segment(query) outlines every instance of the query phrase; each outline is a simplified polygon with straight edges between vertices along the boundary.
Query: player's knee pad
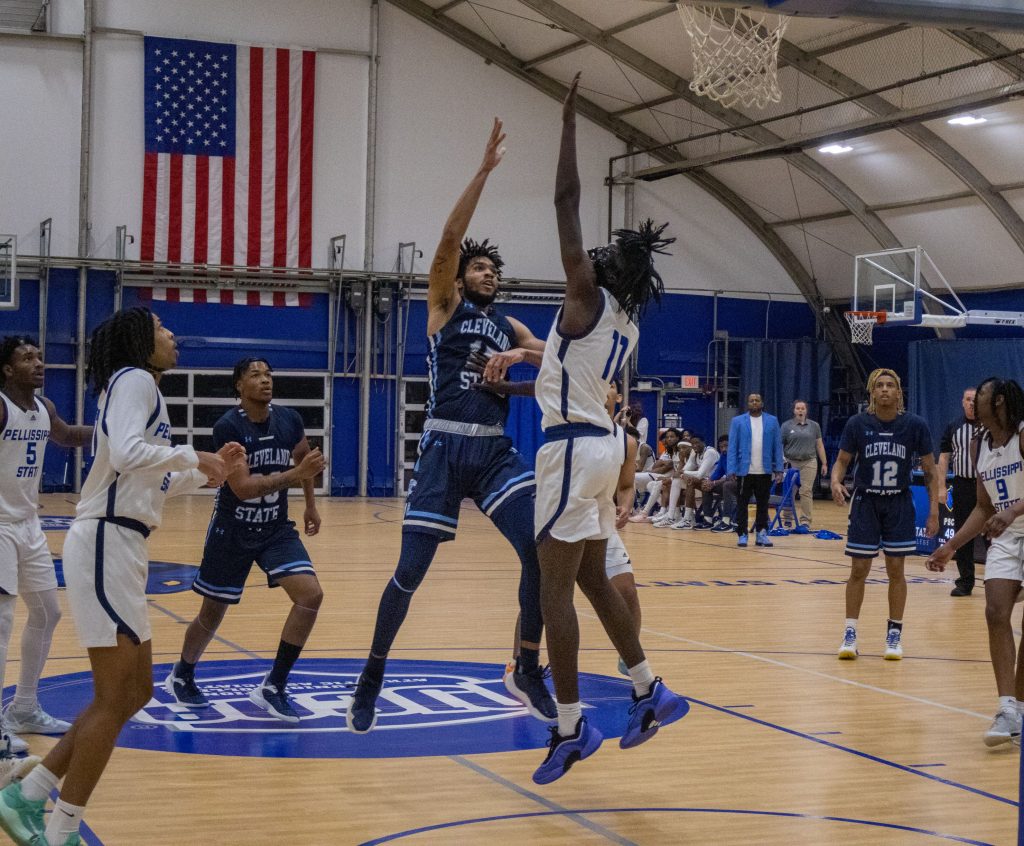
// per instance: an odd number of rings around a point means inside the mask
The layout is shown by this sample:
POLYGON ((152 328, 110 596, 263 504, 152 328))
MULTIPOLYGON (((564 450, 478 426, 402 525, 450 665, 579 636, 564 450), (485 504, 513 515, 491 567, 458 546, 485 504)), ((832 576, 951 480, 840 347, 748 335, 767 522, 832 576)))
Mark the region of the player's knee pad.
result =
POLYGON ((412 594, 422 582, 435 554, 440 541, 438 537, 422 532, 404 532, 400 557, 392 580, 401 591, 412 594))

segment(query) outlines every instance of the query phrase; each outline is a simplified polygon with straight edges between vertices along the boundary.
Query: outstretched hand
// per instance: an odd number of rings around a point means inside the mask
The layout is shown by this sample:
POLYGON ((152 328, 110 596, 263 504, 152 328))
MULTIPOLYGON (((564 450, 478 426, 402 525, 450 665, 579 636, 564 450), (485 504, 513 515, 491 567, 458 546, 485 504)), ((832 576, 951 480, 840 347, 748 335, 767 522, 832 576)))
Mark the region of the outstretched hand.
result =
POLYGON ((564 121, 574 118, 576 109, 576 102, 581 72, 577 72, 572 81, 568 92, 563 103, 563 108, 562 117, 564 121))
POLYGON ((490 136, 488 140, 481 168, 481 170, 488 172, 492 171, 501 161, 506 150, 502 145, 507 135, 502 131, 503 125, 501 119, 495 118, 490 136))

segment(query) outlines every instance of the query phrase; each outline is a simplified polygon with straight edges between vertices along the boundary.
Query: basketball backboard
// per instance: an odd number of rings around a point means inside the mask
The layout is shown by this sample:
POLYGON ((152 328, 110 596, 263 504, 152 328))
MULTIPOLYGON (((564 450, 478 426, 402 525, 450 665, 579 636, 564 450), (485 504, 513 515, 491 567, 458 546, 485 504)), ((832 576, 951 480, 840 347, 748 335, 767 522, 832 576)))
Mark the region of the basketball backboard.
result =
POLYGON ((866 18, 876 20, 905 22, 914 25, 937 26, 968 26, 985 29, 1024 29, 1024 5, 1016 0, 764 0, 752 3, 748 0, 711 0, 717 5, 764 7, 777 14, 822 17, 866 18))
POLYGON ((18 308, 17 253, 17 236, 0 234, 0 309, 14 310, 18 308))

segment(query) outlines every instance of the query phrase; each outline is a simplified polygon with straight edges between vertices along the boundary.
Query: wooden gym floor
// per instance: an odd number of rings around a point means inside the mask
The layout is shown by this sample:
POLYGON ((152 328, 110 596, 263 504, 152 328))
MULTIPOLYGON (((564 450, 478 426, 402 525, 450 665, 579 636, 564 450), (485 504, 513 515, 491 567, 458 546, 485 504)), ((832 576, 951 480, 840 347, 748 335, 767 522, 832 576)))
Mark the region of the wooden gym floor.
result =
MULTIPOLYGON (((805 537, 776 538, 773 550, 738 550, 733 535, 662 530, 630 524, 622 534, 634 561, 643 609, 643 642, 655 671, 692 704, 688 716, 639 749, 620 751, 614 738, 553 786, 537 787, 529 777, 543 757, 543 726, 524 714, 476 725, 476 746, 460 746, 459 732, 423 725, 353 737, 338 729, 347 697, 333 693, 334 730, 320 737, 345 741, 345 757, 295 757, 294 732, 271 731, 237 754, 204 754, 219 743, 236 743, 238 732, 172 733, 157 721, 125 729, 153 739, 173 734, 178 752, 119 747, 87 811, 87 842, 119 846, 182 846, 186 844, 453 844, 843 844, 1012 843, 1016 838, 1018 747, 986 748, 980 739, 994 711, 995 689, 988 660, 982 588, 966 599, 950 599, 951 576, 926 573, 922 558, 908 558, 910 584, 903 662, 882 661, 886 607, 884 566, 869 586, 860 628, 862 655, 855 663, 835 659, 843 624, 844 543, 805 537), (409 746, 409 756, 373 757, 393 736, 409 746)), ((468 501, 456 541, 442 545, 391 655, 398 660, 481 664, 497 680, 510 651, 519 570, 513 551, 468 501)), ((300 669, 332 659, 363 659, 369 646, 378 598, 398 558, 402 502, 398 500, 323 499, 323 532, 307 544, 327 595, 300 669)), ((287 607, 282 592, 267 590, 260 574, 251 575, 242 605, 230 611, 206 658, 268 668, 287 607)), ((212 499, 198 496, 169 502, 163 527, 150 538, 152 559, 194 565, 199 559, 212 499)), ((595 675, 590 689, 624 721, 629 685, 616 671, 616 657, 586 601, 580 599, 581 671, 595 675)), ((41 694, 47 707, 65 717, 81 707, 83 685, 65 677, 89 668, 67 616, 58 627, 41 694)), ((174 661, 199 598, 170 578, 168 591, 150 596, 156 664, 174 661)), ((817 502, 815 526, 845 533, 845 513, 830 503, 817 502)), ((41 514, 72 515, 73 497, 47 495, 41 514)), ((10 697, 17 675, 19 610, 6 678, 10 697)), ((30 736, 32 750, 43 755, 53 740, 30 736)), ((64 532, 50 531, 51 549, 59 556, 64 532)))

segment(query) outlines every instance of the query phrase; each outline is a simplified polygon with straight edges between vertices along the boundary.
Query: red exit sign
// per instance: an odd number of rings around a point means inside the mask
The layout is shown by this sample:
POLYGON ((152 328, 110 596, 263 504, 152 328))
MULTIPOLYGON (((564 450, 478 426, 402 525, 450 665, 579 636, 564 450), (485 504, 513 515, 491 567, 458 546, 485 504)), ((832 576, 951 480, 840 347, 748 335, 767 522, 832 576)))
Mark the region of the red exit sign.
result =
POLYGON ((691 390, 699 390, 699 376, 695 375, 683 375, 681 378, 681 388, 691 390))

